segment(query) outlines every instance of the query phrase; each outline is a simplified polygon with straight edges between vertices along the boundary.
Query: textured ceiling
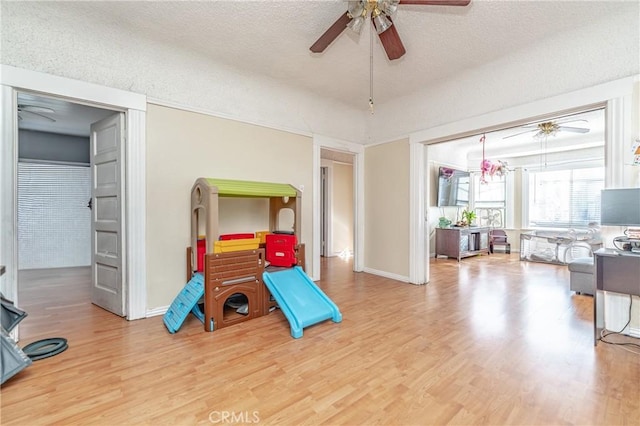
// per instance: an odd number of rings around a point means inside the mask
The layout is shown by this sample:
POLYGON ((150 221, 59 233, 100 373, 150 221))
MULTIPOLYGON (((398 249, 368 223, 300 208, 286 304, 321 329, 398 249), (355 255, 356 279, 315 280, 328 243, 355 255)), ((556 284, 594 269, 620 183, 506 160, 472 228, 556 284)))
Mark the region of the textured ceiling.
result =
POLYGON ((366 109, 369 96, 370 54, 373 59, 373 85, 376 104, 414 93, 453 75, 494 60, 575 27, 588 26, 611 15, 638 13, 637 1, 492 1, 473 0, 467 7, 402 5, 393 19, 407 51, 405 56, 395 61, 388 61, 375 33, 371 50, 368 24, 359 36, 346 30, 321 54, 310 53, 309 46, 346 10, 347 2, 340 0, 299 0, 295 1, 230 1, 110 2, 98 1, 76 2, 41 2, 31 6, 40 18, 72 17, 87 27, 104 26, 128 33, 133 48, 137 40, 150 40, 205 56, 211 60, 241 70, 260 74, 361 109, 366 109))

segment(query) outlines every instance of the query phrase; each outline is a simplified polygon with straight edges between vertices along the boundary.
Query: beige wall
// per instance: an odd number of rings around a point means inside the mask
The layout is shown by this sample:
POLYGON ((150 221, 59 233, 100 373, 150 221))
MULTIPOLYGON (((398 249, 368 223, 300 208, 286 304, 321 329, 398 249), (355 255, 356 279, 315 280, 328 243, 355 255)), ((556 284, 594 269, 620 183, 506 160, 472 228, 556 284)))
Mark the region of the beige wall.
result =
POLYGON ((408 138, 399 141, 368 147, 365 151, 365 248, 364 265, 366 269, 371 269, 408 278, 409 274, 409 159, 410 155, 408 138))
MULTIPOLYGON (((186 283, 185 249, 190 243, 190 190, 197 177, 208 177, 288 183, 298 186, 304 185, 302 212, 302 241, 310 248, 312 244, 312 140, 308 137, 225 119, 149 104, 147 112, 147 151, 146 155, 147 201, 147 309, 153 309, 168 306, 186 283)), ((224 232, 239 232, 242 228, 237 219, 223 218, 224 232)), ((246 213, 251 233, 253 227, 264 227, 252 213, 246 213)), ((239 211, 238 203, 226 203, 220 213, 239 211)), ((306 264, 311 275, 311 250, 307 249, 306 264)))
POLYGON ((347 249, 352 253, 353 251, 353 225, 354 221, 353 210, 354 199, 353 188, 353 165, 333 162, 333 195, 332 205, 333 209, 332 226, 332 241, 334 253, 338 254, 347 249))

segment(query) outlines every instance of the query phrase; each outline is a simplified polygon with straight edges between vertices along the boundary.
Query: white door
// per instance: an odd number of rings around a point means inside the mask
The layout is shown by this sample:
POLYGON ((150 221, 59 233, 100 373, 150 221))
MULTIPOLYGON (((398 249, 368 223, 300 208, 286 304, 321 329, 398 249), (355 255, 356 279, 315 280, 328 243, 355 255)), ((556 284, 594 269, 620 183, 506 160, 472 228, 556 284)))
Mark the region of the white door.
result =
POLYGON ((91 125, 92 216, 92 279, 91 302, 119 316, 124 316, 125 312, 124 259, 123 195, 124 173, 123 159, 124 113, 117 113, 91 125))

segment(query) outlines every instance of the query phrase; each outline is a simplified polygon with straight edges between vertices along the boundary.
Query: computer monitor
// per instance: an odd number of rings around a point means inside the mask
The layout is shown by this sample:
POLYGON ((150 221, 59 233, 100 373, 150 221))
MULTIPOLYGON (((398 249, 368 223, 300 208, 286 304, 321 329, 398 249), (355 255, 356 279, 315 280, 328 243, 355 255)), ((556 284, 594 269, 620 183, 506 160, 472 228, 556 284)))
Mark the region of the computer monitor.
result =
POLYGON ((600 224, 607 226, 640 226, 640 188, 621 188, 617 189, 605 189, 601 191, 601 217, 600 224))

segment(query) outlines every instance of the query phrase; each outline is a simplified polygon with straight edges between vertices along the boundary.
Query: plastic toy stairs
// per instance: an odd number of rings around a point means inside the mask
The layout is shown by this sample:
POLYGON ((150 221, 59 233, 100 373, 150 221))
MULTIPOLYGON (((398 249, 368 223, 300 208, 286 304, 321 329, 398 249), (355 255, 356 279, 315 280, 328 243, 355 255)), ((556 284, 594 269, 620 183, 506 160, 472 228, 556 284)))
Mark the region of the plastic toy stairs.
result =
POLYGON ((204 276, 200 273, 196 273, 180 292, 176 297, 165 314, 163 318, 164 323, 170 333, 175 333, 182 325, 190 312, 194 314, 201 322, 204 322, 204 315, 197 304, 204 295, 204 276))

